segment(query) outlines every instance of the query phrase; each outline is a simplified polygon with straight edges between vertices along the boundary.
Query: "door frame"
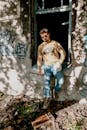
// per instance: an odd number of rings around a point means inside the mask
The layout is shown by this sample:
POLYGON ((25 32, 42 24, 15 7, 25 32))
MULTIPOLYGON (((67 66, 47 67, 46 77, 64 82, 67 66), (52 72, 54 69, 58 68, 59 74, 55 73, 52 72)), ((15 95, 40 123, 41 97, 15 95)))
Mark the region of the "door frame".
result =
MULTIPOLYGON (((35 3, 33 3, 34 5, 34 31, 33 29, 34 33, 34 49, 35 55, 34 53, 35 59, 36 61, 37 57, 37 47, 38 49, 37 42, 38 42, 37 39, 37 25, 36 16, 37 14, 41 15, 42 14, 53 13, 57 12, 55 13, 60 12, 61 13, 62 12, 69 11, 69 15, 68 28, 68 60, 67 58, 68 62, 67 64, 69 64, 71 63, 71 55, 72 49, 71 44, 72 38, 71 40, 72 30, 72 0, 69 0, 69 5, 65 8, 62 7, 64 6, 59 7, 54 10, 50 9, 45 9, 44 6, 44 0, 42 0, 43 4, 42 2, 42 9, 40 10, 37 9, 38 4, 37 6, 37 0, 32 1, 35 3)), ((66 22, 65 24, 67 24, 66 22)))

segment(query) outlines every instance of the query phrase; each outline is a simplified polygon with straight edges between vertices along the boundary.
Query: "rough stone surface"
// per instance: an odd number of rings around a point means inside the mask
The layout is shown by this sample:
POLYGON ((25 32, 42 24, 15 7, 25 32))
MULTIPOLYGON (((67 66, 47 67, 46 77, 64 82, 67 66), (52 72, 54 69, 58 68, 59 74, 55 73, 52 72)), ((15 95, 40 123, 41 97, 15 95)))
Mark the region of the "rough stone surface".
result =
POLYGON ((79 102, 75 103, 70 101, 58 102, 52 101, 54 102, 50 104, 52 105, 45 111, 42 111, 41 108, 41 104, 40 106, 41 100, 35 99, 30 99, 30 97, 24 96, 17 96, 16 98, 12 96, 3 96, 0 100, 0 130, 4 130, 1 128, 4 128, 10 126, 14 127, 14 129, 19 129, 27 130, 29 128, 31 130, 33 130, 31 126, 31 122, 35 120, 35 118, 40 117, 38 116, 45 114, 43 113, 51 112, 55 119, 55 121, 59 128, 59 130, 86 130, 87 128, 87 100, 85 99, 83 99, 79 102))
POLYGON ((57 114, 56 122, 57 120, 60 130, 71 130, 69 129, 73 130, 77 130, 75 129, 79 128, 79 130, 86 130, 87 128, 87 124, 86 126, 87 122, 85 125, 85 123, 87 120, 87 101, 86 104, 81 104, 77 103, 64 109, 59 111, 55 114, 57 114))

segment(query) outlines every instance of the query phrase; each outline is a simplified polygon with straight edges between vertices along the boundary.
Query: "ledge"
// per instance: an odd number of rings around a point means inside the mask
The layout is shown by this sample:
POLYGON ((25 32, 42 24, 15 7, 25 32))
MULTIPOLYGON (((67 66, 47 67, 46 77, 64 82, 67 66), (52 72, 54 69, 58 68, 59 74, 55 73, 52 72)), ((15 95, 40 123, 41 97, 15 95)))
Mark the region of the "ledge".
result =
POLYGON ((70 7, 68 6, 63 6, 59 7, 52 8, 44 9, 40 9, 36 11, 36 14, 43 14, 52 13, 61 12, 70 11, 70 7))

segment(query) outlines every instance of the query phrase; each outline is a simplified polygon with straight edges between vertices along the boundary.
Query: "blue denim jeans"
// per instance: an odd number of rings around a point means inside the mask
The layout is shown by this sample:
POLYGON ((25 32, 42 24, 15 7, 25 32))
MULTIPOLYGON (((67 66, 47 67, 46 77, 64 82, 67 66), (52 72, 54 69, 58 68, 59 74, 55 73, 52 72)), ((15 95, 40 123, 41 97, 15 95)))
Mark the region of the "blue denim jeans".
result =
POLYGON ((44 97, 51 97, 51 91, 50 93, 51 88, 50 87, 50 83, 52 75, 54 75, 54 76, 56 80, 55 86, 53 87, 55 87, 55 91, 58 92, 59 92, 59 91, 61 88, 64 82, 63 74, 62 71, 56 71, 54 67, 54 65, 49 66, 45 65, 44 65, 43 69, 44 67, 44 97))

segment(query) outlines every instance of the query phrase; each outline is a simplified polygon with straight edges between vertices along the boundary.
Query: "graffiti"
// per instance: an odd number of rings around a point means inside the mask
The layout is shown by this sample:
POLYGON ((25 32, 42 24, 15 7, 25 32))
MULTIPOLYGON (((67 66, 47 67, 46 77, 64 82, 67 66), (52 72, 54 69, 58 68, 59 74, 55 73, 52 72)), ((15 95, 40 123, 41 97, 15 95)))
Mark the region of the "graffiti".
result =
POLYGON ((0 55, 5 56, 9 56, 13 55, 13 49, 10 45, 6 45, 0 44, 0 55))
POLYGON ((8 30, 3 30, 5 31, 1 31, 0 34, 0 55, 4 56, 8 55, 9 56, 13 54, 13 52, 12 43, 14 39, 13 36, 12 36, 10 31, 8 30))
POLYGON ((14 34, 11 34, 13 33, 8 30, 3 30, 5 31, 1 31, 0 34, 0 55, 5 56, 14 56, 15 58, 15 56, 19 58, 25 58, 26 56, 27 46, 22 42, 17 42, 17 40, 15 46, 14 44, 15 38, 16 38, 14 34))
POLYGON ((17 45, 15 47, 15 54, 16 54, 18 58, 22 58, 26 57, 26 49, 27 51, 26 45, 20 42, 21 43, 17 43, 17 45))

